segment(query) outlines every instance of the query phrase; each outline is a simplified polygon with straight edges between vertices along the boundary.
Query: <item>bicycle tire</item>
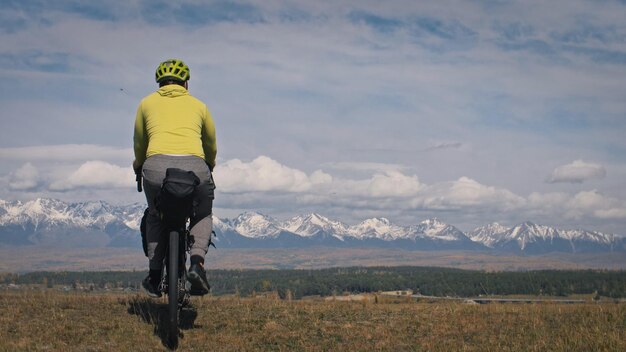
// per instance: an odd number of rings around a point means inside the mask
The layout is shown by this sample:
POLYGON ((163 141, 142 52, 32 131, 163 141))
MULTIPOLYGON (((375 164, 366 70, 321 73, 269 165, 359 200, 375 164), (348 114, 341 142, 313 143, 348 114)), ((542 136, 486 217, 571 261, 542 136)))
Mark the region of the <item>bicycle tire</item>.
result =
POLYGON ((178 315, 179 311, 178 302, 179 289, 178 285, 179 277, 179 233, 176 231, 171 231, 169 235, 169 247, 168 280, 168 300, 169 322, 168 333, 169 331, 169 342, 171 348, 176 348, 178 344, 178 315))

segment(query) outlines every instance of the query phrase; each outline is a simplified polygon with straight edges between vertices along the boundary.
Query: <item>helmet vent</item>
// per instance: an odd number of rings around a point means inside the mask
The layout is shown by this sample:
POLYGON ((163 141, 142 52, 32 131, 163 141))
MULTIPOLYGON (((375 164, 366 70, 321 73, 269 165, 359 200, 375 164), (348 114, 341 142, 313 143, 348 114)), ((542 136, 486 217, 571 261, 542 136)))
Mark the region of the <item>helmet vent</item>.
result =
POLYGON ((176 59, 171 59, 163 62, 158 66, 156 71, 155 78, 157 83, 166 78, 183 81, 186 81, 190 79, 190 72, 189 68, 183 61, 176 59))

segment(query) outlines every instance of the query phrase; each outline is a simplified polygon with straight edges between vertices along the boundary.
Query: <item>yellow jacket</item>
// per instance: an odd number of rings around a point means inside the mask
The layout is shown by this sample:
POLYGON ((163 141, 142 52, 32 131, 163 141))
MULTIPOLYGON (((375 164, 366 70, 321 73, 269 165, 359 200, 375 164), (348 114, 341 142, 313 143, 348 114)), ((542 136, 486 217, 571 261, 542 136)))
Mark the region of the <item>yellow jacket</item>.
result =
POLYGON ((158 154, 183 155, 194 155, 202 158, 213 168, 215 164, 217 150, 214 124, 206 105, 195 97, 191 96, 184 87, 173 84, 162 87, 142 100, 137 110, 134 132, 134 145, 135 161, 136 165, 142 165, 146 158, 158 154))

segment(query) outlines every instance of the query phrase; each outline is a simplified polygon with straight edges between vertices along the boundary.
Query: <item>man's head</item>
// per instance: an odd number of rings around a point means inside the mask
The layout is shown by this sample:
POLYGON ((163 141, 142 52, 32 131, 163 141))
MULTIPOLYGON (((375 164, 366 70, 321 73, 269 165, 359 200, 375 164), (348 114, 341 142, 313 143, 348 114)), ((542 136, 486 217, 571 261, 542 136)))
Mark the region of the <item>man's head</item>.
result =
POLYGON ((187 82, 190 78, 190 70, 188 66, 181 60, 177 59, 169 59, 159 64, 156 70, 155 77, 157 83, 161 86, 169 84, 178 84, 182 86, 187 86, 187 82))

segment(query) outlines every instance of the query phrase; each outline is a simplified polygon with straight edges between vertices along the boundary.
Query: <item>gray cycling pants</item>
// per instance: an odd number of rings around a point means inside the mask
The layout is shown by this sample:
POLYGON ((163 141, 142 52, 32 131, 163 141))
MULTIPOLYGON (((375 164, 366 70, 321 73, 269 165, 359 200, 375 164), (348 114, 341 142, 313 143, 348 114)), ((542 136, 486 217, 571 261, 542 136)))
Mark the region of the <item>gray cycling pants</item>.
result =
POLYGON ((211 173, 203 159, 195 156, 154 155, 148 158, 144 163, 142 172, 143 176, 143 187, 149 209, 146 219, 146 233, 149 267, 152 271, 162 269, 167 247, 165 236, 158 212, 155 205, 155 200, 160 190, 167 168, 177 168, 194 172, 201 181, 200 191, 196 199, 197 206, 195 218, 190 219, 191 228, 190 232, 194 239, 190 255, 204 258, 208 250, 212 232, 212 204, 214 196, 213 191, 215 187, 211 173))

